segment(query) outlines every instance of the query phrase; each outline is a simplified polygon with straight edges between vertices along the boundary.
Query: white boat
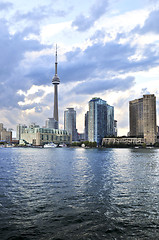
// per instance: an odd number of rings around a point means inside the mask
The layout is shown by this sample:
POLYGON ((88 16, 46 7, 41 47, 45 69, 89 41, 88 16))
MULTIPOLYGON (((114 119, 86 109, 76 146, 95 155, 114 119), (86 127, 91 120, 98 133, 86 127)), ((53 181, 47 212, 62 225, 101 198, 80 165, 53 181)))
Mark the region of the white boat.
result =
POLYGON ((64 142, 63 144, 59 144, 58 148, 59 147, 67 147, 67 146, 64 142))
POLYGON ((5 148, 5 145, 0 145, 0 148, 5 148))
POLYGON ((50 143, 46 144, 45 143, 44 148, 54 148, 58 146, 52 142, 50 143))

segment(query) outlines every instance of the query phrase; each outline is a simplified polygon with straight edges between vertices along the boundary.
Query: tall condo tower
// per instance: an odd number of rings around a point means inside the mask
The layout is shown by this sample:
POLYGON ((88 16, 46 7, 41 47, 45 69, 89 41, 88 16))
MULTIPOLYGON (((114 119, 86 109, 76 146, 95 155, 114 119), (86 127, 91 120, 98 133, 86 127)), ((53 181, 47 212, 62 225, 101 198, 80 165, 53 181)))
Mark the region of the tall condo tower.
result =
POLYGON ((114 134, 114 107, 107 104, 107 102, 99 98, 92 98, 89 102, 89 110, 87 118, 88 118, 88 141, 93 142, 97 142, 98 146, 101 142, 103 137, 104 138, 106 136, 113 136, 114 134))
POLYGON ((130 136, 140 137, 144 137, 145 143, 149 145, 153 144, 152 145, 157 141, 157 137, 156 114, 156 98, 154 94, 147 94, 142 96, 144 97, 142 98, 133 100, 129 102, 129 114, 130 132, 130 136))
POLYGON ((54 85, 54 110, 53 117, 56 122, 57 122, 56 127, 57 129, 58 127, 58 84, 60 84, 60 80, 57 74, 57 63, 58 65, 57 60, 57 46, 56 44, 56 48, 55 63, 55 74, 52 80, 52 84, 54 85))
POLYGON ((76 121, 76 110, 75 112, 74 108, 67 108, 66 112, 65 110, 64 113, 64 129, 68 131, 68 133, 72 135, 72 141, 77 141, 77 136, 76 121))

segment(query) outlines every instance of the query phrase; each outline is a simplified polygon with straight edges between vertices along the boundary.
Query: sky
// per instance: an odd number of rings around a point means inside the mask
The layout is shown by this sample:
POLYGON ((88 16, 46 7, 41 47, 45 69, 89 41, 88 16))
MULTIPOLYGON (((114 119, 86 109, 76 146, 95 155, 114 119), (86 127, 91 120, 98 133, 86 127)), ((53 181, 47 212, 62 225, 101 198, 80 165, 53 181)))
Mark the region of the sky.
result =
POLYGON ((52 81, 55 71, 55 49, 57 43, 58 53, 58 74, 61 82, 59 86, 59 125, 62 130, 63 126, 64 111, 69 107, 74 107, 76 111, 78 132, 84 132, 84 116, 88 108, 88 102, 94 97, 99 97, 107 101, 108 104, 114 107, 115 118, 118 122, 118 136, 126 135, 129 130, 129 101, 142 97, 145 94, 155 94, 157 105, 157 119, 159 119, 159 92, 158 88, 159 82, 159 1, 151 0, 92 0, 88 1, 82 0, 26 0, 0 0, 0 50, 1 54, 0 63, 0 121, 8 128, 16 129, 16 124, 24 124, 28 125, 33 122, 43 127, 46 119, 53 116, 53 106, 54 92, 52 81))

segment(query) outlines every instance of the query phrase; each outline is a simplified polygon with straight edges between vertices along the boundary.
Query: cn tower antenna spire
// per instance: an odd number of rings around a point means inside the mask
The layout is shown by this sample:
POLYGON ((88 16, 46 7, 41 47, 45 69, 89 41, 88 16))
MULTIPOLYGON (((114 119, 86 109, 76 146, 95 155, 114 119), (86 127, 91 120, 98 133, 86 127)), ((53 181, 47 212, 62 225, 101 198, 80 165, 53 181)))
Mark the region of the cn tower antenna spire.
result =
POLYGON ((60 82, 60 80, 57 74, 57 63, 58 65, 57 58, 57 45, 56 43, 56 47, 55 58, 55 74, 52 80, 52 84, 59 84, 60 82))
POLYGON ((57 58, 57 43, 56 46, 56 50, 55 63, 55 75, 57 75, 57 63, 58 65, 57 58))

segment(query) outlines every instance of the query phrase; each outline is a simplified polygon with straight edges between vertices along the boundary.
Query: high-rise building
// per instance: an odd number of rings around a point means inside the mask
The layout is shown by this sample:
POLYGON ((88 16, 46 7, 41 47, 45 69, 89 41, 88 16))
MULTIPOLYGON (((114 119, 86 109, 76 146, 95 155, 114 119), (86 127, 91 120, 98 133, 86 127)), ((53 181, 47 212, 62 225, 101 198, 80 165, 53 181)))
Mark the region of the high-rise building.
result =
POLYGON ((0 123, 0 133, 3 129, 3 123, 0 123))
POLYGON ((132 136, 143 137, 144 133, 143 126, 143 98, 139 98, 141 99, 136 99, 129 102, 129 119, 130 129, 129 136, 132 136))
POLYGON ((88 140, 92 142, 97 142, 97 144, 100 144, 103 137, 104 138, 106 136, 113 136, 114 132, 114 107, 108 105, 107 102, 99 98, 92 98, 89 102, 88 122, 88 140))
POLYGON ((144 137, 145 143, 148 144, 153 144, 155 143, 157 139, 156 126, 156 98, 154 94, 146 94, 148 95, 143 95, 143 98, 137 99, 134 100, 129 102, 129 118, 130 132, 130 136, 139 137, 144 137))
POLYGON ((77 133, 78 137, 78 139, 76 140, 81 141, 85 141, 85 134, 83 133, 77 133))
POLYGON ((8 142, 8 143, 12 141, 12 131, 10 131, 3 127, 3 123, 0 123, 0 141, 3 141, 8 142))
POLYGON ((117 137, 117 120, 114 120, 114 136, 117 137))
POLYGON ((111 136, 114 135, 114 107, 111 106, 107 104, 107 136, 111 136))
POLYGON ((88 116, 89 112, 87 110, 87 113, 85 115, 85 125, 84 132, 85 136, 84 137, 86 142, 88 139, 88 116))
POLYGON ((64 113, 64 129, 69 132, 72 136, 72 141, 77 141, 77 136, 76 121, 76 110, 75 112, 74 108, 67 108, 66 112, 65 110, 64 113))
POLYGON ((58 122, 53 118, 48 118, 45 123, 45 127, 48 128, 58 129, 58 122))
POLYGON ((58 115, 58 86, 60 83, 60 79, 57 74, 57 63, 58 65, 57 60, 57 47, 56 45, 56 49, 55 64, 55 74, 52 80, 52 84, 54 85, 54 110, 53 117, 56 122, 55 127, 57 130, 58 128, 58 124, 59 120, 58 115))
POLYGON ((19 140, 21 139, 21 135, 24 131, 26 127, 27 129, 27 126, 25 125, 19 124, 17 125, 16 134, 16 139, 19 140))
POLYGON ((157 139, 159 136, 159 126, 158 125, 156 130, 157 132, 157 139))

